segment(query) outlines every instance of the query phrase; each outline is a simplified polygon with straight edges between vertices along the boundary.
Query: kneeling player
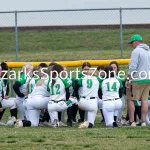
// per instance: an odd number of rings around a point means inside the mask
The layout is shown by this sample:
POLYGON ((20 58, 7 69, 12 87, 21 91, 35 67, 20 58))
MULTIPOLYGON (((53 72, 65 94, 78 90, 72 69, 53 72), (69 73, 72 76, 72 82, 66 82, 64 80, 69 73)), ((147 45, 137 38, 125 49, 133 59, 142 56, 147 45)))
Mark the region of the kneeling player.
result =
POLYGON ((70 90, 71 85, 70 81, 66 78, 67 79, 64 79, 60 76, 61 72, 65 69, 60 65, 57 64, 53 66, 52 71, 52 83, 49 84, 50 92, 50 100, 48 104, 48 111, 51 119, 52 125, 55 128, 59 126, 58 116, 58 112, 61 112, 67 109, 67 108, 72 106, 72 104, 77 103, 77 100, 75 98, 71 97, 70 98, 70 93, 69 88, 70 90))
MULTIPOLYGON (((9 83, 7 77, 7 73, 5 74, 6 71, 8 71, 8 67, 6 63, 2 62, 0 66, 0 106, 1 104, 0 108, 1 106, 0 116, 0 120, 1 120, 3 115, 5 111, 5 109, 9 108, 10 110, 11 118, 7 121, 7 125, 13 125, 12 120, 16 121, 17 116, 17 112, 15 98, 7 96, 9 95, 9 83)), ((3 126, 3 123, 2 124, 3 126)))
POLYGON ((118 127, 118 126, 115 120, 114 121, 114 116, 116 116, 118 115, 118 111, 122 106, 123 104, 120 98, 121 97, 123 92, 122 83, 116 78, 114 76, 113 68, 110 66, 106 66, 104 70, 105 70, 107 77, 106 75, 106 79, 103 80, 101 84, 101 92, 100 97, 102 97, 103 102, 102 107, 104 115, 105 121, 107 127, 118 127))
MULTIPOLYGON (((21 127, 38 126, 39 124, 39 118, 41 110, 41 109, 45 109, 47 108, 48 100, 49 102, 50 91, 48 87, 49 87, 50 79, 49 77, 48 80, 46 76, 41 76, 43 77, 39 80, 38 81, 35 86, 33 90, 28 99, 25 99, 24 104, 24 106, 27 112, 28 116, 28 120, 22 120, 18 119, 16 122, 15 126, 16 128, 21 127)), ((49 73, 49 68, 48 71, 49 73)))
POLYGON ((89 70, 87 75, 79 79, 77 83, 75 89, 77 95, 79 92, 79 97, 80 99, 78 105, 79 108, 83 110, 87 111, 87 121, 86 121, 79 126, 79 128, 92 128, 94 125, 95 120, 98 108, 98 91, 100 83, 100 79, 95 75, 97 74, 91 75, 94 73, 93 70, 89 70))

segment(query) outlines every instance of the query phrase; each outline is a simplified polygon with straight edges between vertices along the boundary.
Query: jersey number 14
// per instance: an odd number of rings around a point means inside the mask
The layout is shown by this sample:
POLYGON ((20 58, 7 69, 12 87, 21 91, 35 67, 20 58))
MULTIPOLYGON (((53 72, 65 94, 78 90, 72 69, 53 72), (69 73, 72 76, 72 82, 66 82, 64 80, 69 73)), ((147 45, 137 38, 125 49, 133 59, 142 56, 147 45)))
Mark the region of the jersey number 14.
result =
POLYGON ((112 91, 116 92, 117 90, 117 85, 116 87, 117 83, 115 82, 111 85, 113 86, 110 86, 110 82, 108 82, 106 83, 107 89, 107 91, 110 91, 108 92, 112 91))

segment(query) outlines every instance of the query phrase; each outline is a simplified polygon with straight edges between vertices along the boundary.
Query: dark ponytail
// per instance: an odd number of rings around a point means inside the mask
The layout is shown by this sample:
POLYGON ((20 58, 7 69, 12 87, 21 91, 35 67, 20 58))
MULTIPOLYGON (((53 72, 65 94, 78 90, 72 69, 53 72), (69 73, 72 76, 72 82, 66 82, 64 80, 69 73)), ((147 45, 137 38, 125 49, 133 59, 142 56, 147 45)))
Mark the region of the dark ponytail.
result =
MULTIPOLYGON (((52 68, 52 78, 56 78, 57 76, 56 71, 59 75, 60 72, 64 70, 63 66, 59 65, 60 64, 55 64, 52 68)), ((52 79, 52 86, 55 84, 56 80, 57 79, 52 79)))
POLYGON ((105 66, 104 70, 106 74, 106 78, 115 77, 115 72, 114 72, 112 67, 110 66, 105 66))

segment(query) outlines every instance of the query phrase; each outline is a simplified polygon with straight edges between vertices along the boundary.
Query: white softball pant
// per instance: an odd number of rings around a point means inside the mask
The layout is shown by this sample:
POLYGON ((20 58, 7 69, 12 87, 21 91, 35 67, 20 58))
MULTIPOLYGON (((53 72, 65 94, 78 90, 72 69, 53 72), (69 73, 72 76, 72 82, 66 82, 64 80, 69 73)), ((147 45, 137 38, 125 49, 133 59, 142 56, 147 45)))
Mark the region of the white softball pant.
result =
POLYGON ((29 120, 30 122, 31 120, 31 126, 38 126, 39 124, 39 118, 41 110, 42 109, 46 109, 48 104, 49 98, 50 97, 35 96, 33 97, 31 97, 26 100, 24 104, 24 106, 27 111, 26 113, 29 120))
POLYGON ((11 97, 7 99, 3 99, 1 102, 3 110, 4 109, 8 108, 11 109, 15 109, 16 108, 16 104, 15 100, 16 98, 11 97))
POLYGON ((118 100, 113 99, 111 100, 103 101, 102 107, 105 120, 106 126, 109 127, 113 127, 114 117, 115 116, 119 115, 118 114, 118 110, 121 109, 122 105, 123 105, 121 99, 116 99, 118 100))
POLYGON ((23 102, 25 98, 20 98, 18 97, 15 99, 16 103, 17 109, 19 113, 20 119, 23 120, 25 119, 25 114, 23 104, 23 102))
POLYGON ((64 111, 69 107, 71 106, 67 106, 66 102, 64 101, 55 102, 53 101, 49 101, 48 104, 47 108, 51 119, 51 123, 52 122, 56 119, 58 120, 58 112, 63 112, 64 111))
POLYGON ((98 105, 97 98, 92 99, 88 98, 80 98, 80 100, 78 104, 78 107, 83 110, 87 111, 87 120, 88 122, 93 124, 94 125, 95 120, 98 108, 98 105))

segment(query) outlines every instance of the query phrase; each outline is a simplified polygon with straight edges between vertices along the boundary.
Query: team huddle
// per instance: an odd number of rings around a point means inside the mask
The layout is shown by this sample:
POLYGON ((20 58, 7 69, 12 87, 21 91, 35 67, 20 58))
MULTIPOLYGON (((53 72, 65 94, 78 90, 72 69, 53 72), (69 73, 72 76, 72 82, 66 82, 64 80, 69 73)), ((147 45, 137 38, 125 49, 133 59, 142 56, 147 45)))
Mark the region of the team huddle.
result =
MULTIPOLYGON (((48 66, 44 63, 42 63, 38 66, 34 67, 30 64, 24 64, 20 78, 14 82, 13 87, 16 94, 16 98, 9 98, 9 83, 8 79, 4 79, 2 78, 4 70, 8 70, 7 63, 1 63, 0 68, 0 99, 1 97, 0 106, 0 121, 6 109, 9 108, 11 116, 5 125, 1 122, 2 125, 13 126, 16 128, 23 127, 28 127, 32 126, 36 127, 42 125, 47 125, 51 126, 55 128, 62 126, 71 126, 75 123, 79 122, 80 123, 78 128, 92 128, 94 125, 98 110, 100 108, 101 116, 101 122, 105 122, 107 127, 117 127, 121 125, 128 125, 128 119, 129 121, 128 112, 126 118, 122 118, 122 113, 124 108, 125 100, 125 81, 124 77, 118 76, 119 68, 118 62, 114 61, 108 66, 98 66, 96 71, 92 70, 90 63, 87 62, 83 63, 82 68, 84 72, 78 74, 78 78, 72 77, 62 78, 67 76, 65 72, 67 68, 56 63, 52 63, 48 66), (64 112, 67 111, 67 125, 63 123, 65 122, 64 112), (79 119, 77 122, 77 112, 79 110, 79 119), (29 76, 24 76, 26 72, 29 76), (32 73, 36 71, 36 74, 32 73)), ((138 114, 138 119, 140 119, 140 105, 136 105, 137 100, 135 102, 136 109, 135 114, 135 122, 137 118, 136 114, 138 114)), ((150 124, 149 117, 150 113, 148 113, 147 118, 147 124, 150 124)), ((7 77, 7 74, 4 76, 7 77)))

